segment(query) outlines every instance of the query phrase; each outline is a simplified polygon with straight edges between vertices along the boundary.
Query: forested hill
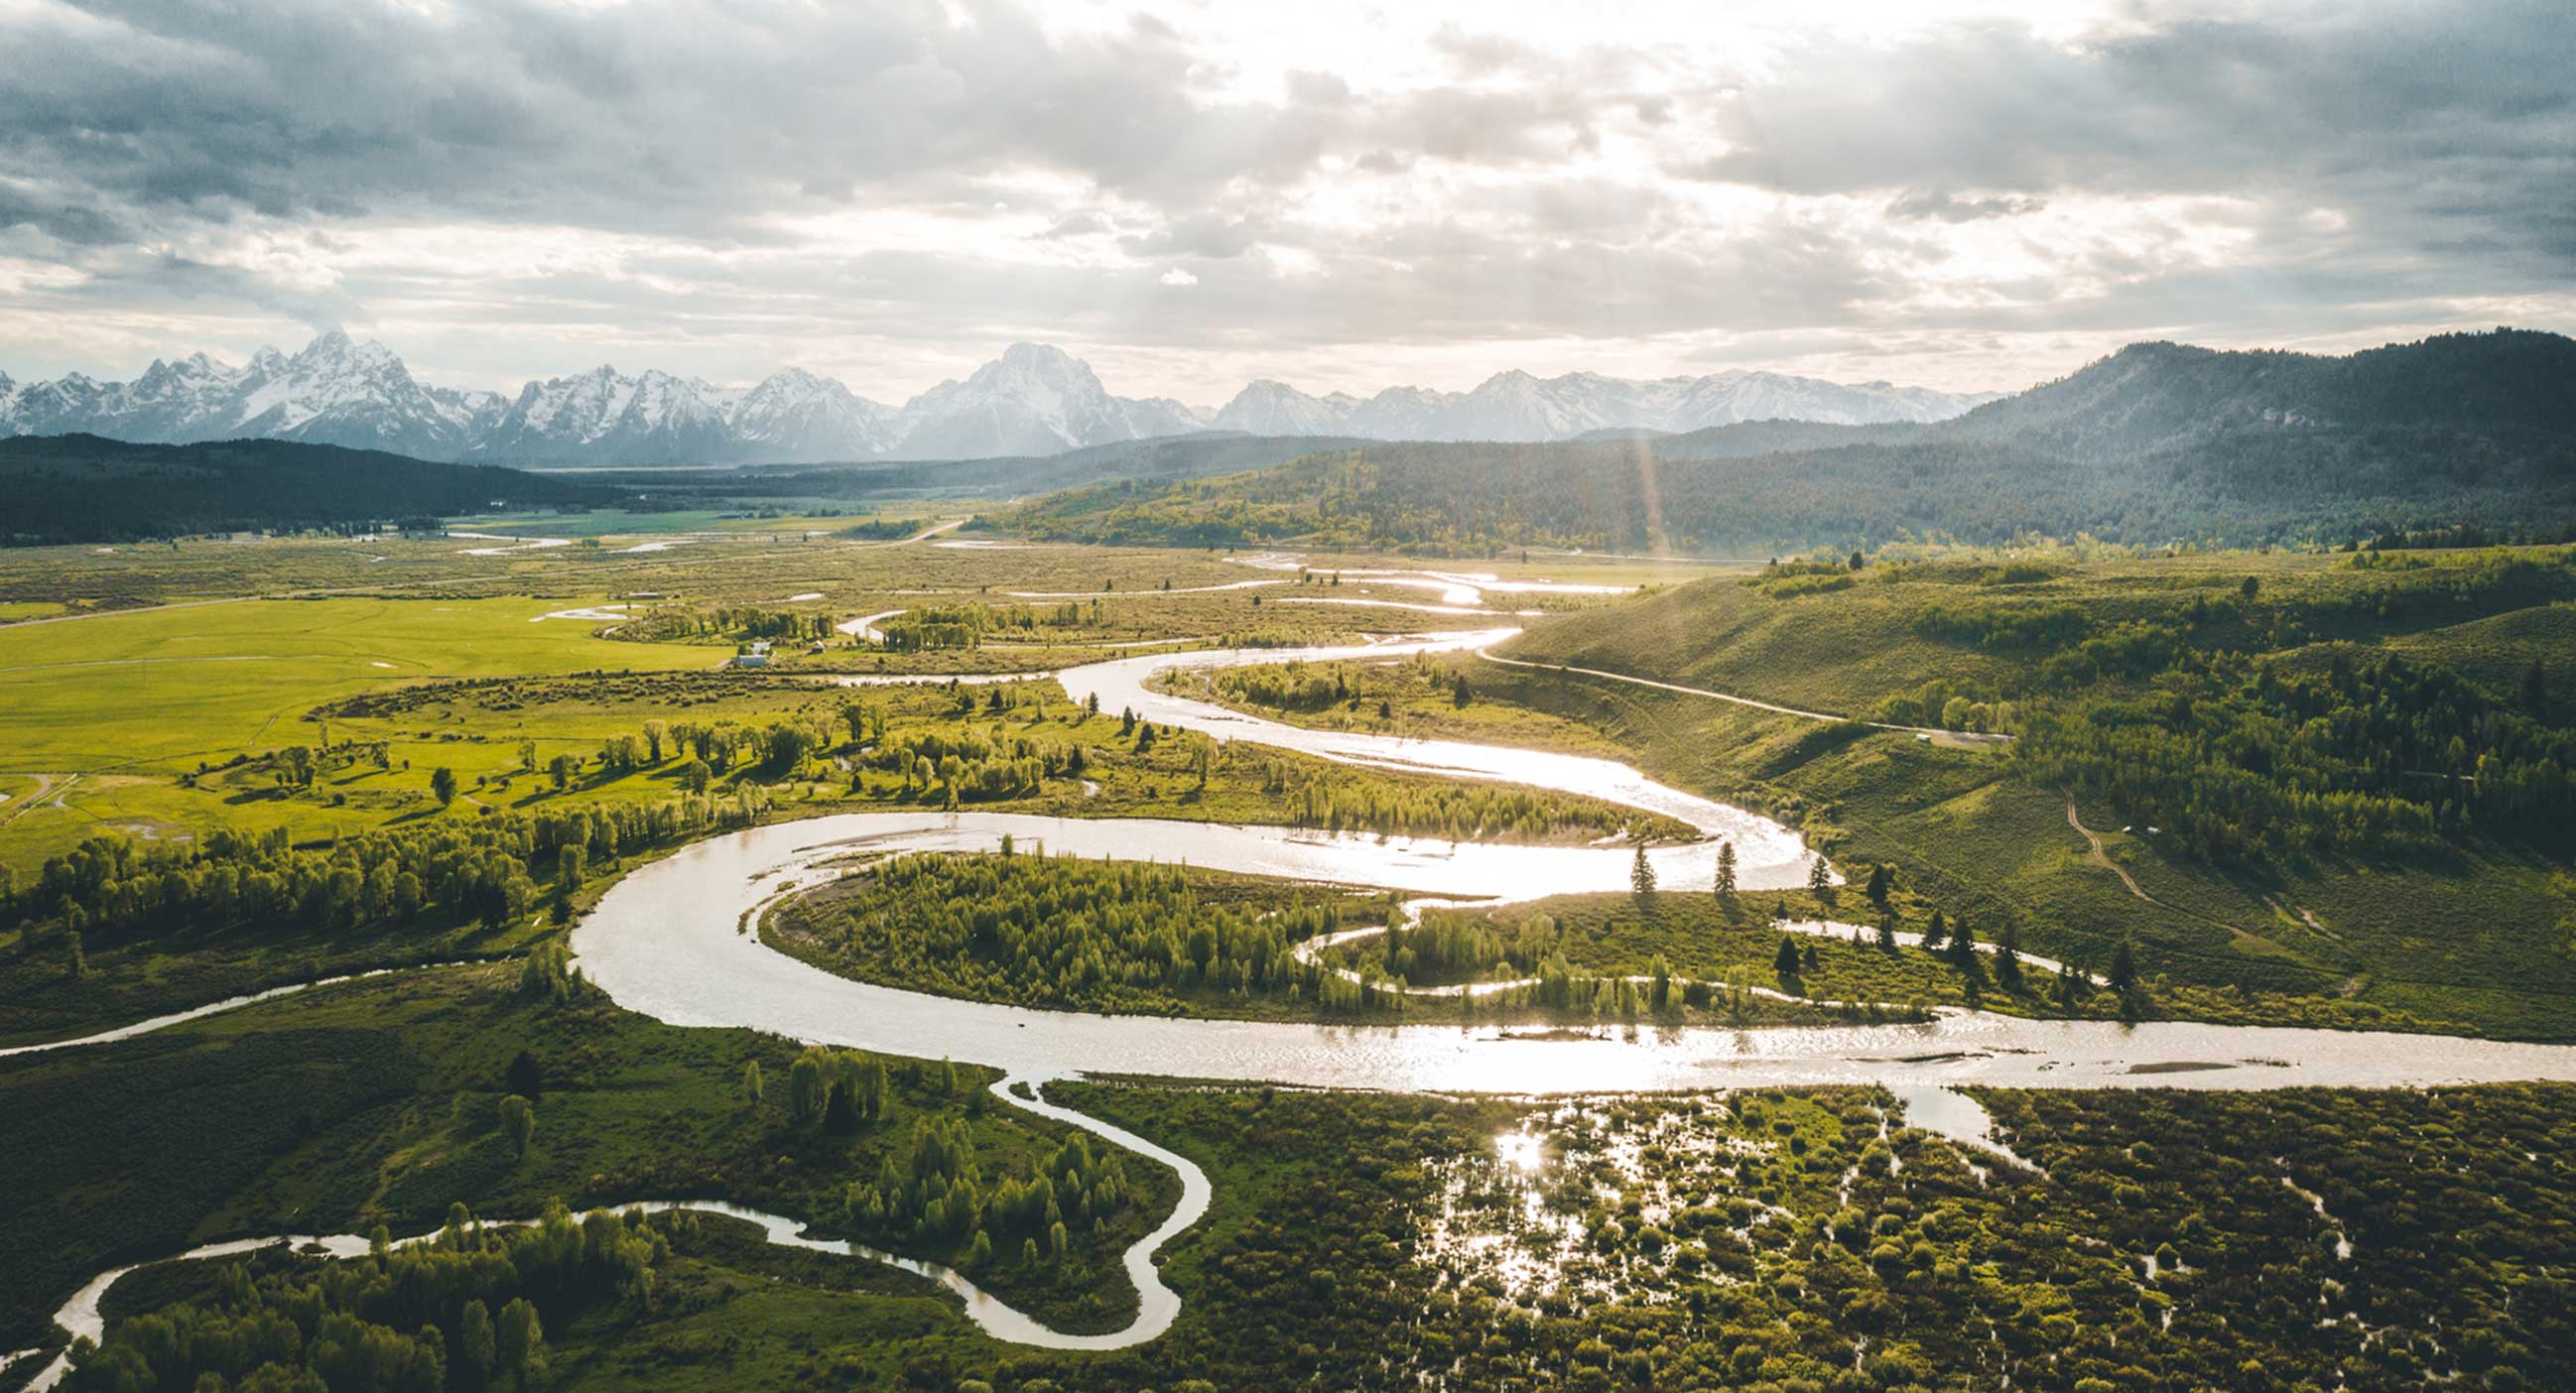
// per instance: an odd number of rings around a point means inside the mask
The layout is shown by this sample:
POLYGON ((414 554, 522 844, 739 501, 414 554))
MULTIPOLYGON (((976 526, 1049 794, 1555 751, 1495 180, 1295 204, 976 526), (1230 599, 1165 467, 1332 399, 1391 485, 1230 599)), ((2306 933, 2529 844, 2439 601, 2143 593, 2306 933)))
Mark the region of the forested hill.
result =
POLYGON ((592 505, 610 500, 612 492, 588 481, 540 476, 503 468, 440 464, 382 452, 269 440, 245 440, 182 445, 141 445, 78 435, 0 438, 0 542, 19 545, 119 541, 238 530, 283 529, 458 514, 504 505, 592 505))
POLYGON ((998 520, 1036 536, 1102 541, 1238 544, 1285 541, 1465 553, 1531 544, 1623 549, 1658 543, 1698 552, 1766 553, 1937 538, 1987 545, 2034 533, 2146 544, 2324 542, 2463 524, 2557 538, 2576 502, 2576 339, 2503 329, 2331 357, 2139 344, 2068 377, 1935 425, 1848 427, 1759 422, 1664 438, 1532 445, 1383 444, 1311 457, 1271 470, 1186 483, 1105 485, 1045 499, 998 520))

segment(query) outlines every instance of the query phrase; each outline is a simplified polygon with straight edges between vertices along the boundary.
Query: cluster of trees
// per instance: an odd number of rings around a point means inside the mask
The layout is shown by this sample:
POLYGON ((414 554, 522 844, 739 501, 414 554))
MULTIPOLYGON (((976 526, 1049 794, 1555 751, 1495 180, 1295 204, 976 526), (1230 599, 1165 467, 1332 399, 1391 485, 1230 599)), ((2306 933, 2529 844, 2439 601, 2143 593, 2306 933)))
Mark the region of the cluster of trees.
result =
MULTIPOLYGON (((549 1361, 544 1329, 604 1304, 639 1313, 652 1305, 655 1269, 670 1252, 666 1234, 637 1218, 601 1211, 576 1219, 557 1200, 533 1225, 496 1228, 477 1223, 461 1203, 452 1207, 445 1227, 426 1241, 395 1246, 379 1226, 368 1258, 319 1264, 284 1263, 256 1275, 248 1262, 218 1268, 213 1296, 117 1321, 103 1344, 76 1343, 70 1386, 85 1393, 192 1389, 202 1393, 452 1393, 531 1389, 543 1383, 549 1361)), ((692 1224, 684 1214, 659 1222, 692 1224)))
POLYGON ((887 652, 913 652, 980 647, 988 636, 1035 638, 1043 629, 1074 629, 1097 623, 1101 609, 1095 598, 1088 608, 1070 601, 1050 606, 974 604, 913 609, 878 626, 887 652))
POLYGON ((701 610, 682 606, 665 606, 615 628, 613 637, 640 642, 671 642, 697 637, 720 637, 739 642, 762 640, 781 642, 835 637, 830 613, 811 610, 781 610, 755 606, 723 605, 701 610))
POLYGON ((435 914, 498 925, 527 912, 572 865, 577 887, 582 863, 617 857, 621 851, 755 821, 767 805, 756 788, 725 800, 683 795, 646 804, 435 822, 358 834, 317 849, 297 849, 283 827, 256 834, 218 828, 198 843, 97 836, 49 860, 24 887, 0 868, 0 922, 18 922, 29 950, 50 940, 53 931, 92 938, 247 925, 335 928, 435 914))
POLYGON ((2517 839, 2559 824, 2576 801, 2576 732, 2551 722, 2545 682, 2527 685, 2522 705, 2495 698, 2446 667, 2387 654, 2360 663, 2339 652, 2324 673, 2293 674, 2231 654, 2189 654, 2140 695, 2103 697, 2029 718, 2013 755, 2027 779, 2101 793, 2132 820, 2159 827, 2168 844, 2213 860, 2272 860, 2314 851, 2384 853, 2421 849, 2438 836, 2470 827, 2517 839))
POLYGON ((905 791, 941 789, 950 803, 1014 798, 1038 793, 1048 775, 1078 776, 1088 761, 1080 746, 1038 741, 1025 736, 934 728, 898 734, 878 741, 866 758, 877 768, 901 775, 905 791))
POLYGON ((1209 677, 1222 700, 1280 710, 1312 712, 1343 704, 1355 709, 1363 697, 1361 676, 1342 664, 1325 665, 1293 662, 1278 665, 1219 669, 1209 677))
POLYGON ((839 892, 793 908, 792 931, 855 975, 956 995, 1049 1007, 1126 1012, 1176 1013, 1204 994, 1293 996, 1311 990, 1317 970, 1295 961, 1292 944, 1342 927, 1341 906, 1299 886, 1271 894, 1213 899, 1201 894, 1201 881, 1175 866, 1042 856, 920 853, 895 858, 842 882, 839 892))
POLYGON ((1667 828, 1649 824, 1643 814, 1608 803, 1510 786, 1444 782, 1425 786, 1353 784, 1284 760, 1265 760, 1262 766, 1262 791, 1275 797, 1289 824, 1335 831, 1367 831, 1453 840, 1514 838, 1533 841, 1573 830, 1596 836, 1659 833, 1667 828))
POLYGON ((1063 1256, 1074 1239, 1099 1227, 1131 1204, 1131 1191, 1120 1159, 1096 1157, 1085 1135, 1075 1130, 1024 1175, 991 1180, 977 1154, 972 1131, 965 1118, 951 1115, 915 1120, 908 1149, 882 1154, 875 1179, 850 1184, 843 1199, 853 1230, 924 1245, 965 1243, 969 1269, 990 1265, 998 1252, 1016 1252, 1024 1266, 1063 1256))

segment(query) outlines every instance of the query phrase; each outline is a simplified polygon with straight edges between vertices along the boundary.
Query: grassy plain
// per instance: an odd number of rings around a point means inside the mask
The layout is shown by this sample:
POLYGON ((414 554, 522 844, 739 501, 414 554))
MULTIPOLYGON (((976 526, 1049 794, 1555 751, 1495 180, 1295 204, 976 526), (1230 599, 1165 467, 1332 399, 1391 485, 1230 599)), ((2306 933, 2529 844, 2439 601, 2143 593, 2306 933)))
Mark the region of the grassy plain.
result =
MULTIPOLYGON (((2437 856, 2327 857, 2263 869, 2227 868, 2160 850, 2149 829, 2124 823, 2107 804, 2024 782, 2007 752, 1951 749, 1907 735, 1838 727, 1609 680, 1486 664, 1472 670, 1483 698, 1581 721, 1614 737, 1659 778, 1775 811, 1846 863, 1888 862, 1902 884, 1985 924, 2015 918, 2028 948, 2099 968, 2120 937, 2136 939, 2147 967, 2181 987, 2257 991, 2383 1007, 2399 1016, 2515 1037, 2576 1036, 2576 897, 2561 846, 2459 834, 2437 856)), ((2168 619, 2195 604, 2257 591, 2260 631, 2238 636, 2284 673, 2323 669, 2336 652, 2355 664, 2382 650, 2457 665, 2505 691, 2537 659, 2551 682, 2576 682, 2576 650, 2555 641, 2567 627, 2565 585, 2549 577, 2481 588, 2440 569, 2391 573, 2355 568, 2347 557, 2226 554, 2041 567, 2038 577, 1998 584, 1996 567, 1890 568, 1830 591, 1783 596, 1737 580, 1715 580, 1622 608, 1619 623, 1543 623, 1499 652, 1854 715, 1915 694, 1928 679, 2004 692, 2028 687, 2030 652, 1936 637, 1922 620, 1933 607, 1982 596, 2033 608, 2074 607, 2101 625, 2168 619)), ((1442 718, 1436 700, 1409 708, 1430 729, 1442 718)))

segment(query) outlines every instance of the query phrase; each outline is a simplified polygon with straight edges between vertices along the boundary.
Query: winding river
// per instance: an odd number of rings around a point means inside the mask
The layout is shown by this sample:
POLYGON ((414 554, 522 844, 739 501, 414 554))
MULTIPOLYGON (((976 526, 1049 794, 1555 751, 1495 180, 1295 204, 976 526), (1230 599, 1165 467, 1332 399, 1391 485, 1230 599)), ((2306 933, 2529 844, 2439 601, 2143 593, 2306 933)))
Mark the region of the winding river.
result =
MULTIPOLYGON (((1840 1084, 1884 1084, 1908 1102, 1908 1121, 1984 1146, 1988 1119, 1956 1086, 2264 1088, 2290 1086, 2386 1087, 2576 1079, 2576 1048, 2404 1034, 2190 1024, 2034 1020, 1950 1010, 1925 1023, 1741 1030, 1640 1026, 1570 1038, 1446 1024, 1361 1026, 1103 1016, 956 1000, 846 980, 766 948, 747 928, 751 911, 862 856, 917 850, 996 850, 1006 836, 1022 851, 1172 861, 1218 870, 1502 900, 1627 888, 1633 851, 1625 846, 1511 847, 1180 821, 921 812, 845 814, 764 826, 701 841, 626 875, 571 934, 578 967, 621 1006, 678 1026, 750 1027, 807 1042, 998 1066, 1012 1104, 1060 1119, 1174 1167, 1185 1184, 1176 1212, 1125 1257, 1143 1307, 1128 1329, 1101 1336, 1060 1336, 932 1265, 903 1262, 966 1295, 968 1314, 999 1338, 1064 1348, 1116 1348, 1156 1337, 1180 1309, 1152 1263, 1158 1248, 1205 1213, 1209 1184, 1197 1166, 1144 1139, 1044 1101, 1036 1087, 1052 1077, 1121 1073, 1342 1088, 1539 1093, 1840 1084)), ((1583 793, 1679 819, 1709 840, 1650 852, 1665 887, 1709 885, 1718 839, 1735 842, 1746 888, 1805 884, 1812 857, 1792 830, 1748 812, 1661 785, 1615 760, 1285 726, 1149 687, 1156 672, 1255 663, 1373 659, 1484 648, 1517 632, 1501 628, 1350 647, 1150 654, 1068 669, 1057 677, 1069 694, 1157 723, 1361 765, 1583 793)), ((91 1334, 109 1273, 62 1313, 66 1327, 91 1334)), ((762 1224, 776 1241, 884 1256, 795 1234, 789 1220, 725 1208, 762 1224)), ((32 1387, 60 1377, 59 1360, 32 1387)))

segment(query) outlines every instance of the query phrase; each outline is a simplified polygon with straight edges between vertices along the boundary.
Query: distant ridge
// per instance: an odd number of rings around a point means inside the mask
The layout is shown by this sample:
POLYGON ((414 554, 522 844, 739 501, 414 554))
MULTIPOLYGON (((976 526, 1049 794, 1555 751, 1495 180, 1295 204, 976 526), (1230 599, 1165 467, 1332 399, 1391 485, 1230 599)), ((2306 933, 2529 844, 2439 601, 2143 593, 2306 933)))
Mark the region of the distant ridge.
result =
POLYGON ((1534 545, 1766 554, 1931 539, 1995 546, 2031 536, 2078 536, 2139 545, 2342 544, 2389 532, 2467 526, 2498 535, 2566 536, 2576 501, 2576 339, 2507 329, 2445 336, 2342 356, 2220 351, 2167 344, 2137 344, 2061 379, 1941 422, 1846 425, 1756 420, 1667 435, 1608 430, 1579 441, 1514 444, 1379 443, 1181 488, 1096 487, 1037 501, 998 521, 1037 537, 1106 542, 1226 545, 1286 543, 1466 555, 1534 545))
POLYGON ((240 440, 179 445, 137 444, 75 434, 0 439, 0 542, 15 544, 114 542, 248 530, 285 530, 434 518, 501 507, 590 506, 613 501, 616 492, 598 484, 495 467, 429 462, 381 452, 276 440, 240 440))
POLYGON ((1874 383, 1852 386, 1759 371, 1638 382, 1578 372, 1550 379, 1506 371, 1464 394, 1394 386, 1367 398, 1308 395, 1277 381, 1255 381, 1214 412, 1167 399, 1114 397, 1085 362, 1050 346, 1017 343, 961 381, 942 382, 897 408, 859 397, 839 382, 790 367, 743 391, 651 369, 630 375, 611 366, 527 383, 512 396, 423 385, 390 349, 330 330, 292 356, 264 348, 239 367, 197 353, 174 362, 157 360, 133 382, 99 382, 81 375, 18 384, 0 373, 0 435, 90 434, 150 444, 264 438, 393 451, 424 459, 546 466, 791 463, 1030 457, 1215 429, 1265 437, 1529 441, 1573 438, 1601 430, 1685 431, 1745 420, 1783 418, 1842 424, 1946 420, 1989 398, 1874 383))

